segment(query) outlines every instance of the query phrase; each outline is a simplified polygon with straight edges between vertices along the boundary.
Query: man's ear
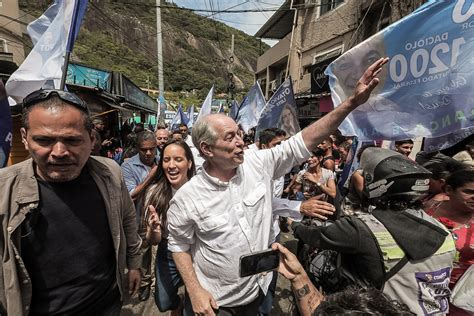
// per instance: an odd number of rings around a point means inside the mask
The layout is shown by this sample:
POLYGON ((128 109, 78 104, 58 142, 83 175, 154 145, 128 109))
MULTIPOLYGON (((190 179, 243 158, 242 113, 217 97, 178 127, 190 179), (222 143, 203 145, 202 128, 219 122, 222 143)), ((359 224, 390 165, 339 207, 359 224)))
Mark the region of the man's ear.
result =
POLYGON ((206 156, 209 157, 213 157, 212 146, 205 142, 201 142, 200 145, 201 152, 206 156))
POLYGON ((22 143, 24 144, 25 150, 29 151, 29 147, 27 139, 27 133, 26 129, 22 127, 20 130, 22 143))

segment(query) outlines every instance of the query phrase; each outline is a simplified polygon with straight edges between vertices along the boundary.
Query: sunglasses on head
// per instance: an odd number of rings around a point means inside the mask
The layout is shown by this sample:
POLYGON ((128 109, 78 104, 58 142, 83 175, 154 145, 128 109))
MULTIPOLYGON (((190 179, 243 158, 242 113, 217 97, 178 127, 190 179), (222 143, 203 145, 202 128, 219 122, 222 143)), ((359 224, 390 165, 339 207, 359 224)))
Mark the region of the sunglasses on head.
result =
POLYGON ((73 93, 61 90, 38 90, 31 93, 23 99, 23 108, 25 109, 30 107, 35 104, 46 100, 54 96, 56 96, 63 101, 72 105, 84 112, 89 112, 86 104, 83 100, 73 93))

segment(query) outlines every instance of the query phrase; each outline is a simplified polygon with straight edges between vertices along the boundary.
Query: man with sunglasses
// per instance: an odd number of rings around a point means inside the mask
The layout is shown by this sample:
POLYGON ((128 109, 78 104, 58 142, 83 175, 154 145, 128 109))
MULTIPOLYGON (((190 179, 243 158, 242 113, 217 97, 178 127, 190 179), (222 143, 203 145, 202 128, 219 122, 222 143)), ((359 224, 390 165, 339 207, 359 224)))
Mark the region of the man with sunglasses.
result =
POLYGON ((0 170, 0 219, 2 223, 2 235, 1 242, 2 263, 0 289, 0 314, 16 315, 39 314, 74 314, 119 315, 128 282, 128 294, 135 294, 140 283, 140 239, 137 233, 134 205, 122 180, 120 168, 112 159, 90 156, 93 140, 91 135, 92 125, 86 104, 73 93, 55 90, 39 90, 28 95, 23 102, 23 127, 21 131, 22 141, 32 157, 19 164, 0 170), (124 270, 128 268, 128 281, 124 270))

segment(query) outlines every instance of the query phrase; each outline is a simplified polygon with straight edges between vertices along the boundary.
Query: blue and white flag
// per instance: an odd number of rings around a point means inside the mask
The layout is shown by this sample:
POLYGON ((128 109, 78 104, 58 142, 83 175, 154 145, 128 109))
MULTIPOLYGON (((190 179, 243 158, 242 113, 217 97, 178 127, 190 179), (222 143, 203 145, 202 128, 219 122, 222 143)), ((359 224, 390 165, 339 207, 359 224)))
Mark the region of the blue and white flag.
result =
POLYGON ((257 126, 261 113, 265 106, 265 99, 259 84, 257 81, 250 89, 246 96, 244 98, 239 108, 238 109, 238 113, 236 121, 242 128, 245 133, 248 133, 249 129, 253 127, 257 126))
POLYGON ((186 124, 186 127, 188 124, 190 119, 188 117, 184 112, 182 108, 182 106, 180 103, 179 107, 178 112, 180 116, 180 124, 183 123, 181 124, 186 124))
POLYGON ((28 25, 27 29, 34 44, 33 49, 20 66, 11 76, 6 84, 7 94, 19 103, 28 94, 45 86, 52 88, 59 88, 63 70, 65 51, 71 51, 75 40, 78 34, 80 27, 87 5, 87 0, 74 0, 70 1, 62 0, 55 0, 55 2, 46 10, 42 16, 28 25))
POLYGON ((170 123, 169 126, 169 130, 172 131, 173 131, 179 128, 179 125, 182 123, 187 124, 188 122, 188 120, 182 109, 182 105, 180 104, 179 103, 178 109, 174 117, 170 123))
POLYGON ((11 116, 10 107, 4 86, 2 81, 0 79, 0 169, 6 166, 12 144, 12 120, 11 116))
POLYGON ((213 96, 214 88, 214 86, 212 86, 212 87, 208 93, 208 94, 202 105, 198 115, 196 119, 196 122, 200 120, 203 117, 207 115, 211 114, 211 108, 213 96))
POLYGON ((232 99, 231 104, 229 115, 232 119, 236 120, 238 115, 239 109, 239 105, 237 101, 232 99))
POLYGON ((416 11, 391 25, 345 53, 328 66, 326 73, 330 78, 331 93, 334 105, 338 106, 341 102, 351 95, 358 80, 369 65, 383 56, 387 56, 391 59, 379 75, 380 82, 368 101, 352 112, 339 128, 344 135, 356 135, 361 140, 375 140, 380 139, 393 140, 420 137, 437 137, 449 134, 461 129, 474 126, 474 59, 472 53, 474 49, 474 2, 462 0, 438 1, 431 0, 416 11))
POLYGON ((291 77, 288 77, 272 96, 265 106, 260 116, 257 127, 255 140, 258 140, 259 134, 264 129, 275 127, 282 129, 287 133, 287 136, 292 136, 299 132, 300 128, 298 120, 296 104, 294 97, 293 89, 291 79, 291 77))
POLYGON ((194 121, 194 105, 190 105, 192 106, 188 106, 187 115, 187 116, 189 120, 187 125, 188 127, 188 129, 192 129, 194 121))
POLYGON ((224 103, 221 103, 219 108, 217 112, 218 113, 225 113, 224 103))

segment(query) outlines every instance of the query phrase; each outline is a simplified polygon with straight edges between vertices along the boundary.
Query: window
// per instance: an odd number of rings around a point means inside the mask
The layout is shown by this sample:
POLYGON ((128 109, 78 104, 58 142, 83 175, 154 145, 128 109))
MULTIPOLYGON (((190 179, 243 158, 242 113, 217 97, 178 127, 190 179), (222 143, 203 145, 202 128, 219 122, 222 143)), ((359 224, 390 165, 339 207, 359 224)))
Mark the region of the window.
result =
POLYGON ((7 43, 5 39, 1 39, 0 37, 0 53, 6 53, 8 52, 7 47, 7 43))
POLYGON ((343 0, 321 0, 319 15, 321 16, 326 13, 334 9, 339 5, 345 1, 343 0))

